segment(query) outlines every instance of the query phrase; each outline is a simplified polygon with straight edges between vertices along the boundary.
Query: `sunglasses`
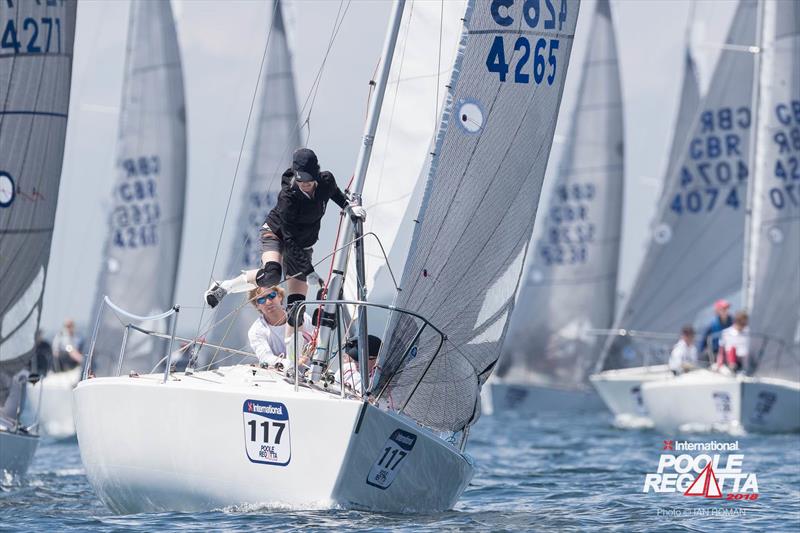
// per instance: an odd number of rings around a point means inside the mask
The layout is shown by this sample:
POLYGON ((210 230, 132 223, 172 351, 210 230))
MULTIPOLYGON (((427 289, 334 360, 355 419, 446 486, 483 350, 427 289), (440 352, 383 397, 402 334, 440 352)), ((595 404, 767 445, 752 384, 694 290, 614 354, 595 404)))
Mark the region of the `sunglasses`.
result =
POLYGON ((277 291, 273 291, 269 293, 256 299, 257 304, 261 305, 266 304, 267 300, 271 300, 277 297, 277 291))

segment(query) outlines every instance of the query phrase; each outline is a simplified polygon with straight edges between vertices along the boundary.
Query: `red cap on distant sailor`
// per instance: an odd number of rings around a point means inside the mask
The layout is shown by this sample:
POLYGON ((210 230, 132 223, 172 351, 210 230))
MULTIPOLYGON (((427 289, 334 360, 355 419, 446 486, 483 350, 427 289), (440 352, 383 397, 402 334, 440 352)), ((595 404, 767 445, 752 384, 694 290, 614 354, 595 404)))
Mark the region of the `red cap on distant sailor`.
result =
POLYGON ((724 299, 718 299, 714 304, 714 308, 716 311, 720 311, 724 309, 729 309, 730 305, 728 301, 724 299))

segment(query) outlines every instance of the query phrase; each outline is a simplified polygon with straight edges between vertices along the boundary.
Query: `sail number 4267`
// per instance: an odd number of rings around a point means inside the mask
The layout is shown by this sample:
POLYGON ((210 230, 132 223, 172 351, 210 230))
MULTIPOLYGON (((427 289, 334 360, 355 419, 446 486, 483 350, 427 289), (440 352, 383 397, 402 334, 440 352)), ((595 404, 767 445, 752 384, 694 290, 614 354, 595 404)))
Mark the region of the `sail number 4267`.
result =
MULTIPOLYGON (((556 51, 559 47, 559 39, 551 39, 539 38, 533 43, 523 35, 517 36, 513 43, 513 50, 506 59, 505 40, 503 36, 498 35, 494 37, 486 59, 487 70, 498 75, 500 82, 505 82, 513 65, 514 83, 530 83, 532 78, 534 83, 541 84, 546 78, 548 85, 552 85, 556 78, 557 60, 556 51)), ((521 14, 526 25, 532 29, 537 28, 541 22, 544 30, 561 30, 567 18, 567 0, 561 0, 557 13, 553 0, 523 0, 521 14)), ((511 26, 515 21, 511 12, 516 0, 493 0, 490 10, 494 22, 503 27, 511 26)))

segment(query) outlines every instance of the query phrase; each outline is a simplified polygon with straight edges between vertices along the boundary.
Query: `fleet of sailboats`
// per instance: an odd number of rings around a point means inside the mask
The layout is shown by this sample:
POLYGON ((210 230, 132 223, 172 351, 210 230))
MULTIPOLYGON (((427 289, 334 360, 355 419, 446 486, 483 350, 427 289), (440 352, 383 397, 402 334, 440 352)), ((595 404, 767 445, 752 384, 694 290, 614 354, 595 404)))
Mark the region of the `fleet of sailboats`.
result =
POLYGON ((749 372, 736 375, 726 372, 703 370, 688 373, 676 379, 647 383, 641 388, 644 404, 656 427, 663 430, 690 428, 710 428, 731 431, 783 432, 800 431, 800 197, 798 193, 800 174, 792 172, 800 145, 791 143, 792 131, 797 132, 800 119, 800 8, 796 2, 766 0, 750 7, 755 12, 753 41, 757 56, 754 72, 751 141, 752 170, 747 213, 743 222, 746 244, 741 261, 744 274, 742 288, 745 306, 752 316, 750 350, 745 367, 749 372))
MULTIPOLYGON (((463 451, 471 425, 480 417, 480 389, 495 366, 513 306, 555 128, 578 12, 578 2, 562 1, 559 10, 532 20, 519 4, 498 12, 489 0, 471 0, 463 16, 464 26, 434 141, 423 197, 400 285, 374 379, 363 396, 319 379, 303 380, 296 370, 291 380, 271 369, 240 365, 193 373, 171 373, 86 379, 75 390, 78 436, 87 476, 102 500, 115 511, 198 510, 265 500, 293 505, 337 505, 388 511, 450 509, 466 487, 475 467, 463 451), (514 49, 549 55, 551 61, 538 70, 514 49), (325 441, 325 460, 321 462, 319 445, 325 441), (120 417, 129 422, 119 428, 120 417)), ((398 0, 394 6, 352 189, 354 202, 360 198, 406 2, 398 0)), ((358 282, 360 299, 364 297, 363 247, 355 246, 358 282)), ((360 335, 366 335, 364 305, 356 303, 360 335)), ((325 306, 346 305, 331 299, 325 306)))
MULTIPOLYGON (((491 0, 418 1, 394 0, 384 47, 372 85, 364 135, 348 195, 370 213, 368 222, 342 216, 335 246, 315 251, 315 258, 333 254, 327 294, 307 301, 307 311, 318 309, 310 371, 251 365, 246 299, 230 296, 216 309, 214 329, 187 340, 176 336, 175 288, 182 235, 187 169, 186 109, 180 51, 170 2, 131 1, 111 211, 96 295, 94 334, 85 367, 41 378, 31 372, 61 174, 69 99, 77 2, 7 2, 0 4, 0 103, 0 276, 5 290, 0 292, 0 473, 24 474, 42 433, 59 438, 77 434, 86 475, 100 498, 114 512, 204 511, 225 506, 265 502, 303 507, 345 507, 390 512, 452 509, 474 475, 475 463, 466 451, 471 428, 485 410, 526 414, 550 410, 595 410, 604 402, 620 424, 653 425, 661 431, 799 432, 800 420, 800 4, 782 0, 741 0, 703 98, 688 43, 671 150, 642 265, 621 310, 616 307, 624 190, 623 96, 610 0, 597 0, 565 152, 536 239, 531 239, 578 20, 579 0, 527 3, 491 0), (715 366, 712 354, 702 354, 699 368, 678 375, 663 364, 683 324, 696 323, 713 300, 738 295, 751 317, 751 348, 744 373, 715 366), (362 387, 347 388, 333 377, 348 343, 357 338, 362 387), (367 333, 383 340, 374 370, 366 362, 367 333), (180 371, 174 363, 201 352, 206 364, 180 371), (172 350, 183 339, 186 350, 172 350)), ((250 270, 260 263, 259 228, 281 189, 280 175, 303 140, 282 0, 273 0, 250 164, 227 271, 250 270)))
POLYGON ((28 367, 35 350, 59 189, 68 115, 76 16, 76 1, 57 2, 5 2, 0 5, 0 24, 4 29, 3 52, 0 56, 0 277, 3 289, 0 293, 0 473, 21 474, 27 470, 37 446, 39 438, 36 419, 26 420, 22 417, 27 383, 31 378, 28 367))
POLYGON ((656 215, 652 223, 650 241, 637 277, 596 368, 601 371, 591 381, 614 413, 635 420, 647 416, 641 397, 641 382, 672 377, 664 362, 683 325, 691 322, 715 300, 735 293, 740 287, 742 276, 743 233, 750 157, 753 54, 750 48, 755 42, 755 1, 745 0, 739 5, 706 93, 699 106, 691 58, 687 57, 682 98, 672 152, 677 158, 669 165, 656 215), (623 329, 625 335, 614 335, 623 329))

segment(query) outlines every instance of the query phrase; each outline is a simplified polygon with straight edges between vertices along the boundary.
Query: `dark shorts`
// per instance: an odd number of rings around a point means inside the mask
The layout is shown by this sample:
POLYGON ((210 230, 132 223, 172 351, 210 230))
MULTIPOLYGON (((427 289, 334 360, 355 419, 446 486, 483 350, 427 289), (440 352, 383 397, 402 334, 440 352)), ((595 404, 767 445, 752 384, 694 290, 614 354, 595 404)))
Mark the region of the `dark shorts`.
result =
POLYGON ((262 252, 276 252, 281 254, 283 266, 286 278, 291 277, 302 281, 306 281, 307 275, 313 272, 312 259, 313 247, 308 247, 294 253, 288 252, 285 248, 283 241, 280 236, 271 230, 265 223, 261 228, 260 235, 261 248, 262 252))

